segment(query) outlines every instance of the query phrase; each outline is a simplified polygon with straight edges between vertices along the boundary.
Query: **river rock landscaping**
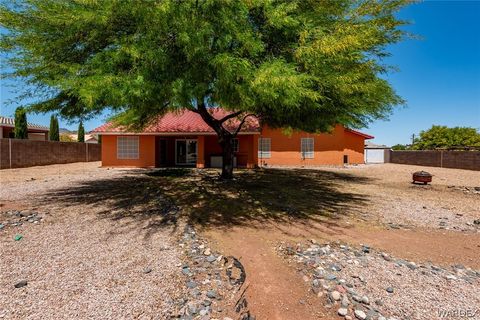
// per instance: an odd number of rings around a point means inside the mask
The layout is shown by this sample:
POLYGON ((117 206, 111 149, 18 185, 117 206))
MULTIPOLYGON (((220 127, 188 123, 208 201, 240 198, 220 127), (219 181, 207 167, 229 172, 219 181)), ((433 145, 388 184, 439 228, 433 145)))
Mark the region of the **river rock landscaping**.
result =
POLYGON ((8 210, 6 211, 0 211, 0 230, 4 229, 8 227, 19 227, 25 224, 37 224, 43 221, 44 217, 45 217, 46 213, 42 214, 36 211, 30 210, 8 210))
POLYGON ((199 237, 192 226, 187 225, 178 245, 183 251, 185 256, 184 261, 180 266, 184 278, 187 294, 177 301, 178 305, 175 316, 181 319, 200 319, 204 320, 213 319, 229 319, 254 320, 248 309, 248 303, 244 295, 243 285, 246 278, 246 273, 241 263, 234 257, 226 257, 221 254, 210 249, 206 240, 199 237))
POLYGON ((335 309, 339 317, 346 319, 376 320, 397 319, 407 320, 439 319, 442 312, 457 310, 468 310, 476 312, 480 305, 480 272, 460 265, 455 265, 447 268, 431 264, 421 264, 396 258, 365 245, 358 249, 344 244, 334 243, 319 244, 313 239, 311 243, 291 244, 283 243, 278 246, 278 252, 296 266, 304 281, 311 283, 311 292, 325 301, 325 307, 335 309))

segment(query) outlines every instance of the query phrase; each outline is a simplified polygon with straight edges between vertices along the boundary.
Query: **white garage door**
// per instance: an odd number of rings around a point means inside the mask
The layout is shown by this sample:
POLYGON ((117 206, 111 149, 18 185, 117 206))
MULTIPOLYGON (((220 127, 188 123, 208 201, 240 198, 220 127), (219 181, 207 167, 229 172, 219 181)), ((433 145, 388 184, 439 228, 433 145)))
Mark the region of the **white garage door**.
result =
POLYGON ((368 163, 384 163, 385 159, 384 158, 384 149, 365 149, 365 162, 368 163))

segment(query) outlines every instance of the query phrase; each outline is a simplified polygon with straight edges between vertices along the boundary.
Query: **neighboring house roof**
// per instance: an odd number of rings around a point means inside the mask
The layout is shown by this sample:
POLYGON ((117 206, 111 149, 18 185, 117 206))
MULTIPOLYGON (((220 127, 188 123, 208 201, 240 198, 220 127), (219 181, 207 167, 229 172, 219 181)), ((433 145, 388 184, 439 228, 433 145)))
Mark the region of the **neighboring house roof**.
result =
MULTIPOLYGON (((199 114, 194 112, 185 110, 186 111, 175 112, 171 112, 159 117, 143 130, 141 133, 214 133, 213 129, 205 123, 199 114)), ((258 119, 254 117, 248 117, 243 126, 241 132, 260 132, 260 125, 258 119)), ((94 133, 126 133, 121 127, 116 127, 110 122, 109 122, 93 130, 94 133)), ((220 108, 211 108, 210 111, 216 119, 220 119, 229 114, 229 112, 220 108)), ((231 119, 226 122, 226 127, 233 130, 237 128, 240 123, 240 119, 231 119)))
POLYGON ((98 142, 98 139, 96 135, 90 134, 86 134, 85 137, 85 141, 88 142, 98 142))
MULTIPOLYGON (((154 133, 215 133, 213 129, 205 123, 199 114, 188 110, 176 112, 171 112, 159 117, 142 131, 143 134, 154 133)), ((113 123, 109 122, 91 131, 91 133, 107 134, 118 133, 128 133, 121 127, 116 127, 113 123)), ((246 132, 250 133, 255 132, 260 132, 261 128, 260 121, 255 117, 248 117, 245 122, 240 132, 246 132)), ((221 108, 211 108, 210 111, 216 119, 221 119, 230 113, 230 112, 221 108)), ((237 128, 240 123, 239 119, 234 118, 227 121, 226 125, 227 129, 234 130, 237 128)), ((374 137, 355 130, 345 128, 349 132, 363 137, 366 139, 373 139, 374 137)))
MULTIPOLYGON (((14 127, 15 125, 15 123, 14 118, 12 118, 0 116, 0 126, 5 127, 14 127)), ((39 124, 27 123, 28 129, 34 130, 45 131, 49 131, 49 128, 45 126, 37 125, 39 124)))
POLYGON ((366 141, 365 144, 365 149, 389 149, 391 148, 385 145, 381 145, 372 143, 373 142, 366 141))

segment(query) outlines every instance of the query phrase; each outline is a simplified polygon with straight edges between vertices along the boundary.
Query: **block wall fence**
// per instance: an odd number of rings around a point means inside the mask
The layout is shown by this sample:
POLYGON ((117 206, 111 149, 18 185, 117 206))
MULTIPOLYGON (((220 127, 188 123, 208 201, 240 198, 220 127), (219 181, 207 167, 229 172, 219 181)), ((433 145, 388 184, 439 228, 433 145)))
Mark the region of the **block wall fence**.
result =
POLYGON ((55 164, 59 164, 79 162, 101 161, 101 144, 69 142, 45 141, 41 141, 17 139, 0 139, 0 169, 18 168, 36 166, 55 164))
POLYGON ((437 150, 426 150, 422 151, 391 151, 390 156, 390 163, 415 165, 439 167, 474 170, 480 170, 480 151, 459 151, 437 150))

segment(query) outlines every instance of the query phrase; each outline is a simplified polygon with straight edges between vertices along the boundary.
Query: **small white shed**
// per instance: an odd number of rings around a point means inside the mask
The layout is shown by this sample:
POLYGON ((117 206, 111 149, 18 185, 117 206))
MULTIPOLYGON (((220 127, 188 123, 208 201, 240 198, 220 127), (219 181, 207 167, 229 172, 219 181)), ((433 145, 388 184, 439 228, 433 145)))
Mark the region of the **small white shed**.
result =
POLYGON ((372 143, 372 142, 367 141, 365 142, 364 153, 364 159, 365 163, 388 163, 390 160, 390 147, 384 145, 380 145, 372 143))

